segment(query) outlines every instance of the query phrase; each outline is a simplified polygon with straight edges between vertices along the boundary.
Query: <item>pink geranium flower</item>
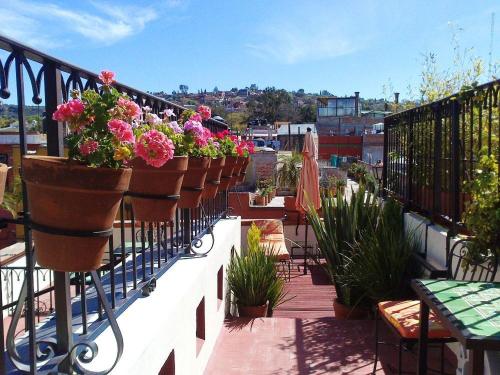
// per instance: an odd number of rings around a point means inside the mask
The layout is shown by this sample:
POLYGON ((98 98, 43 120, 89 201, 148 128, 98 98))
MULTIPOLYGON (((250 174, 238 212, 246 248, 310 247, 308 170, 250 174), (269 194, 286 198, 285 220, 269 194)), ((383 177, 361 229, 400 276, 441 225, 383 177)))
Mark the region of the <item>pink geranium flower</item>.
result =
POLYGON ((75 117, 80 115, 84 112, 85 108, 85 106, 83 102, 79 99, 75 99, 68 101, 67 105, 73 117, 74 115, 75 117))
POLYGON ((139 137, 135 146, 135 154, 145 160, 147 164, 158 168, 164 165, 166 162, 174 157, 174 153, 175 147, 172 141, 164 134, 154 129, 144 133, 139 137))
POLYGON ((198 113, 194 113, 194 114, 190 116, 189 120, 196 122, 200 122, 201 124, 202 120, 202 116, 198 113))
POLYGON ((118 141, 126 143, 131 143, 131 144, 135 142, 135 138, 132 130, 132 126, 128 123, 124 121, 117 119, 113 119, 108 122, 108 130, 115 136, 118 141))
POLYGON ((200 105, 197 110, 203 120, 207 120, 211 118, 211 111, 210 107, 204 105, 200 105))
POLYGON ((61 104, 57 106, 57 110, 53 114, 52 118, 57 121, 75 121, 83 113, 85 109, 85 105, 81 100, 77 99, 73 99, 65 103, 61 104))
POLYGON ((97 141, 93 140, 87 140, 79 146, 79 150, 80 152, 83 156, 87 156, 93 153, 98 150, 99 146, 99 144, 97 141))
POLYGON ((98 77, 104 85, 108 86, 112 84, 115 80, 114 79, 115 75, 113 72, 109 71, 101 71, 101 72, 98 77))
POLYGON ((139 119, 142 114, 142 112, 139 106, 134 102, 130 100, 123 98, 119 98, 117 104, 121 109, 122 107, 125 116, 132 119, 139 119))

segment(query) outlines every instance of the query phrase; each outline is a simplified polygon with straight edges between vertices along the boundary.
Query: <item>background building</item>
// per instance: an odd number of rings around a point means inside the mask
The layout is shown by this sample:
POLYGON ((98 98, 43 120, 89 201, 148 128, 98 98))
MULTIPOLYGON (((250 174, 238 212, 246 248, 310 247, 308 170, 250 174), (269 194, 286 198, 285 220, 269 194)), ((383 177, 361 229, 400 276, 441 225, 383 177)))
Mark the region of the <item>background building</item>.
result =
POLYGON ((325 96, 317 98, 317 121, 316 126, 318 134, 319 148, 318 152, 320 159, 328 160, 332 155, 345 156, 350 156, 365 160, 370 154, 372 159, 376 161, 378 157, 382 155, 383 151, 383 136, 373 136, 382 132, 383 128, 373 126, 379 123, 386 113, 382 111, 367 111, 363 112, 361 109, 359 92, 355 92, 354 96, 345 97, 325 96), (367 150, 366 154, 363 150, 366 144, 367 150))

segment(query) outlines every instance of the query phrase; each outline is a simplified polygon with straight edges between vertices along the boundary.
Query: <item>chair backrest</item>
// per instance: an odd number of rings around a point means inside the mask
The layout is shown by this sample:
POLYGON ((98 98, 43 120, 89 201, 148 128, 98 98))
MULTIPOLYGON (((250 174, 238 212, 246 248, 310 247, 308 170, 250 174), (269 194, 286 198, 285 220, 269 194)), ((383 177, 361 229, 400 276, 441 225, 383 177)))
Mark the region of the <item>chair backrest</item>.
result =
POLYGON ((454 244, 450 251, 448 258, 448 278, 455 280, 491 282, 494 281, 498 266, 498 258, 496 253, 490 254, 487 256, 479 255, 473 259, 468 255, 472 242, 468 239, 461 239, 454 244))

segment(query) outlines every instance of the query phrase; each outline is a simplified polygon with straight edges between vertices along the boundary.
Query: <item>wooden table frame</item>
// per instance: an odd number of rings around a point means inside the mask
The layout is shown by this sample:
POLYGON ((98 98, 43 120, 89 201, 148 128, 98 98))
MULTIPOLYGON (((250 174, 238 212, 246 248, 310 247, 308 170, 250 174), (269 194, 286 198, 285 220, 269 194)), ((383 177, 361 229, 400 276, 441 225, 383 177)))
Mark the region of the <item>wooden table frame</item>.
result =
POLYGON ((412 288, 417 294, 420 300, 420 335, 418 347, 418 375, 427 375, 427 369, 428 330, 429 326, 429 313, 431 309, 456 339, 463 345, 464 349, 468 349, 472 350, 472 375, 484 375, 484 350, 500 350, 500 338, 491 338, 487 336, 473 336, 465 329, 461 329, 458 323, 459 321, 455 315, 447 309, 443 303, 418 280, 412 280, 412 288))

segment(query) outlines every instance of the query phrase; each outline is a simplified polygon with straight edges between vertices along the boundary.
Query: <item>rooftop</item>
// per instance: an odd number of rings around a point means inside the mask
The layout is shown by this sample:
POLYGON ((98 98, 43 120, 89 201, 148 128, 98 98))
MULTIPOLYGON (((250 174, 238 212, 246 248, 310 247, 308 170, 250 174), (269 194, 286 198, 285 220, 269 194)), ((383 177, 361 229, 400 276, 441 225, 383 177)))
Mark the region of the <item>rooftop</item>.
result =
MULTIPOLYGON (((486 367, 491 374, 499 372, 500 363, 493 351, 500 349, 498 248, 498 163, 500 79, 441 100, 383 118, 383 159, 373 166, 349 158, 331 158, 315 188, 323 194, 323 209, 309 209, 307 216, 297 209, 295 192, 299 175, 316 172, 307 154, 298 160, 288 151, 278 163, 276 152, 234 157, 245 143, 232 135, 225 140, 237 142, 224 157, 177 156, 167 167, 154 169, 147 163, 155 152, 143 152, 147 157, 129 162, 132 168, 88 168, 75 162, 66 164, 68 175, 58 179, 60 158, 47 160, 45 155, 61 157, 69 152, 65 135, 71 127, 93 125, 97 117, 124 110, 113 106, 82 124, 83 111, 69 107, 70 120, 58 121, 58 105, 71 99, 71 90, 91 89, 103 96, 116 90, 127 94, 128 106, 149 112, 156 131, 158 122, 173 127, 170 117, 181 118, 188 108, 118 82, 105 84, 106 78, 0 36, 0 98, 19 101, 18 134, 19 148, 6 150, 1 159, 12 168, 0 165, 0 193, 6 202, 0 221, 0 304, 3 322, 0 326, 0 375, 24 373, 173 374, 370 374, 375 364, 380 374, 396 373, 396 366, 422 373, 442 367, 448 373, 486 367), (26 102, 44 106, 45 146, 31 146, 25 119, 26 102), (106 170, 109 189, 93 180, 106 170), (136 187, 118 179, 134 174, 136 187), (80 266, 93 252, 96 258, 91 266, 80 266), (419 329, 429 324, 430 339, 419 329), (237 191, 257 184, 257 190, 237 191), (431 291, 434 283, 444 289, 431 291), (97 222, 105 216, 109 225, 97 222), (426 345, 429 339, 439 346, 426 345)), ((198 127, 202 134, 230 131, 227 124, 208 114, 198 127)), ((348 116, 345 126, 381 129, 380 119, 348 116)), ((134 143, 115 138, 106 146, 122 146, 111 153, 113 163, 121 162, 134 143)), ((304 134, 308 126, 321 132, 327 125, 290 124, 291 134, 304 134)), ((288 135, 288 125, 282 125, 276 134, 288 135)))

